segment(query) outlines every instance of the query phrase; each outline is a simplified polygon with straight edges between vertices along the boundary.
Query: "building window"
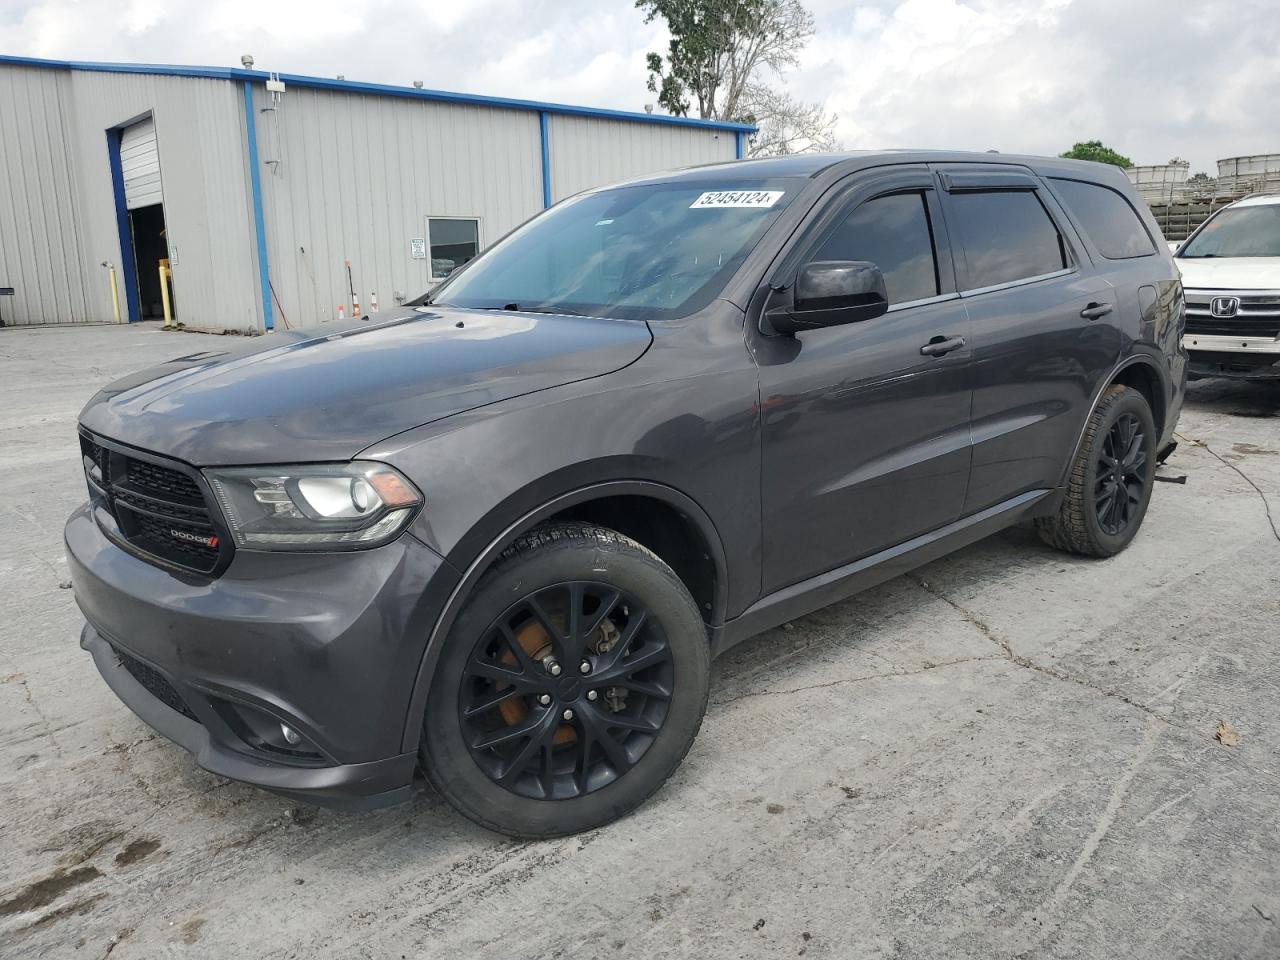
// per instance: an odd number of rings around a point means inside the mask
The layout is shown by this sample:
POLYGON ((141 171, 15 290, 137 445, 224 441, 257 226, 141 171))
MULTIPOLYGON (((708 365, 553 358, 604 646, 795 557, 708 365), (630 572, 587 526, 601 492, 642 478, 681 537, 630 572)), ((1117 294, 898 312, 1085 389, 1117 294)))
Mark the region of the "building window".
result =
POLYGON ((432 217, 427 220, 430 273, 431 280, 444 280, 457 268, 475 257, 479 251, 479 220, 474 218, 438 218, 432 217))

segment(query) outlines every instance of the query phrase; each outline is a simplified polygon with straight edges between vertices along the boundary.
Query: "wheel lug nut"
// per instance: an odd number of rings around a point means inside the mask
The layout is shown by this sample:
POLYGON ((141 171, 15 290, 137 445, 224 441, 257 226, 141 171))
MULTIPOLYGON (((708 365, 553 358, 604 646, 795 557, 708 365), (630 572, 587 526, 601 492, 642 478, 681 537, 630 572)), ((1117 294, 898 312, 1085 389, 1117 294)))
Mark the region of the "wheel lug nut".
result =
POLYGON ((550 704, 552 699, 549 694, 544 693, 538 697, 538 701, 541 705, 546 706, 550 704))
POLYGON ((574 717, 574 713, 572 709, 565 709, 562 715, 564 720, 571 721, 574 717))
POLYGON ((589 701, 593 701, 597 700, 598 696, 598 692, 595 690, 589 690, 586 696, 589 701))
POLYGON ((589 661, 583 660, 580 665, 580 671, 582 674, 586 674, 590 673, 591 669, 591 665, 589 661))
POLYGON ((559 676, 562 671, 561 667, 557 661, 551 657, 547 657, 543 662, 544 669, 552 676, 559 676))

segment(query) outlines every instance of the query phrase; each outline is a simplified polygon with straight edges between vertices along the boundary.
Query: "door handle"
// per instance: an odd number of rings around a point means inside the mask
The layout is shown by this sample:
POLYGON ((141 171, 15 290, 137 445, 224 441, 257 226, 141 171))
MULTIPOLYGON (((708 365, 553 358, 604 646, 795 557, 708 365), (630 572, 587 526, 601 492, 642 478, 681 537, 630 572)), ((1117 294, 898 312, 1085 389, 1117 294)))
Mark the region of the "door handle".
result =
POLYGON ((1080 317, 1091 320, 1097 319, 1112 312, 1113 308, 1110 303, 1090 302, 1086 307, 1081 310, 1080 317))
POLYGON ((926 356, 939 357, 965 346, 966 340, 962 337, 954 337, 948 338, 936 336, 920 348, 920 353, 926 356))

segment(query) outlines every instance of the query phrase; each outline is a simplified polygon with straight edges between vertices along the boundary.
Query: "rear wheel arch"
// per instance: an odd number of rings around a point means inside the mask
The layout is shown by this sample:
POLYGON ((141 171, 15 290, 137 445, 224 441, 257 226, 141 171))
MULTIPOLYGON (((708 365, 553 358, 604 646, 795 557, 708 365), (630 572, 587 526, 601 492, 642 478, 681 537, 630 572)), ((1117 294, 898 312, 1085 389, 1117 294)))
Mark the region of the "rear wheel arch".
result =
POLYGON ((402 739, 402 752, 417 750, 427 693, 445 638, 472 591, 484 575, 523 534, 550 521, 581 521, 615 529, 651 550, 678 574, 696 601, 711 635, 724 623, 728 591, 727 561, 721 539, 709 515, 689 495, 662 483, 638 480, 611 480, 588 485, 556 497, 515 519, 470 560, 457 566, 463 571, 430 631, 413 687, 402 739), (644 527, 644 519, 658 519, 659 525, 644 527))
POLYGON ((1138 355, 1124 362, 1112 375, 1095 401, 1094 407, 1112 386, 1121 385, 1130 387, 1142 394, 1147 401, 1154 419, 1158 437, 1164 434, 1168 410, 1168 392, 1165 380, 1155 363, 1143 355, 1138 355))
POLYGON ((1143 395, 1151 409, 1156 428, 1157 438, 1163 437, 1167 424, 1169 397, 1166 374, 1161 371, 1155 359, 1144 353, 1135 353, 1120 361, 1105 378, 1100 380, 1080 425, 1076 443, 1064 463, 1059 486, 1066 487, 1069 474, 1086 441, 1086 434, 1091 418, 1112 387, 1119 385, 1131 387, 1143 395))

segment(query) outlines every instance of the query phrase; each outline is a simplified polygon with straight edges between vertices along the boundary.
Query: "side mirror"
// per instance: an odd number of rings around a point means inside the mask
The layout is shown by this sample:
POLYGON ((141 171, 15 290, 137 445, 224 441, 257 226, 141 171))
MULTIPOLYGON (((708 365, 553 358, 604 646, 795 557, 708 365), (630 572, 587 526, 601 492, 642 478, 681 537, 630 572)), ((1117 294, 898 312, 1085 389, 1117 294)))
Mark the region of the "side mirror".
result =
POLYGON ((862 261, 814 261, 801 268, 795 284, 792 305, 768 310, 766 320, 776 333, 788 333, 867 320, 883 315, 889 306, 886 288, 881 270, 873 263, 862 261))

